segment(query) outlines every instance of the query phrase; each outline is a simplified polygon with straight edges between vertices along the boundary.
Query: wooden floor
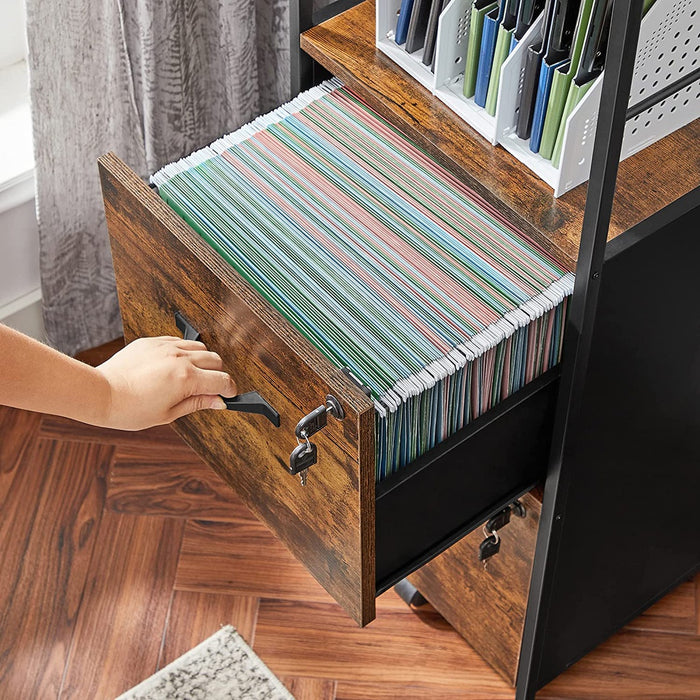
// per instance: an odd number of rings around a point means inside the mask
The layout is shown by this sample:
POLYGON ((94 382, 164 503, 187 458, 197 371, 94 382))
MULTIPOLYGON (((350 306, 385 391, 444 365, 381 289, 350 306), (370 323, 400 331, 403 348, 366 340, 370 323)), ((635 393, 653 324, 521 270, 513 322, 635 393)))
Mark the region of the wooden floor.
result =
MULTIPOLYGON (((130 688, 226 624, 233 624, 299 700, 375 700, 393 698, 513 698, 512 691, 433 610, 411 611, 392 591, 379 598, 377 620, 364 630, 358 629, 304 570, 204 464, 166 427, 133 434, 86 427, 69 421, 0 407, 0 698, 16 700, 44 698, 109 699, 130 688)), ((700 698, 700 577, 687 582, 539 693, 538 697, 551 699, 700 698)))

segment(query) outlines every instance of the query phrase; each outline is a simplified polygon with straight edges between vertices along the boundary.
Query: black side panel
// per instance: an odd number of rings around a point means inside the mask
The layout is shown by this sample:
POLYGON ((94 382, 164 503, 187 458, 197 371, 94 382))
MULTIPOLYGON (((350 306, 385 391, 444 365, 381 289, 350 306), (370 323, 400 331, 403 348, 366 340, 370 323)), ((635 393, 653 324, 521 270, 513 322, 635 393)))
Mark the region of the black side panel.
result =
POLYGON ((538 683, 539 688, 700 566, 700 190, 696 190, 609 244, 603 274, 591 354, 580 418, 565 450, 564 464, 572 479, 565 511, 538 683))
POLYGON ((380 593, 431 559, 507 505, 544 478, 551 441, 551 434, 559 371, 558 366, 529 384, 394 476, 378 484, 376 500, 376 538, 377 592, 380 593))

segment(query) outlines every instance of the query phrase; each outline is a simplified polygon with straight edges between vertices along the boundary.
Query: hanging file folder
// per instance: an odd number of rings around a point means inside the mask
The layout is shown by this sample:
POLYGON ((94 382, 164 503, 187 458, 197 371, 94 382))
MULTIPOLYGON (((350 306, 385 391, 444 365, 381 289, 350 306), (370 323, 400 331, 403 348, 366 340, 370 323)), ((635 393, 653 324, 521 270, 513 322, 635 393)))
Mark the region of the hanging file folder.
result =
POLYGON ((229 264, 338 368, 357 379, 374 401, 376 477, 379 481, 405 466, 559 361, 567 302, 574 280, 545 253, 513 228, 502 215, 375 114, 355 96, 332 81, 299 96, 293 102, 157 173, 153 178, 161 197, 229 264))

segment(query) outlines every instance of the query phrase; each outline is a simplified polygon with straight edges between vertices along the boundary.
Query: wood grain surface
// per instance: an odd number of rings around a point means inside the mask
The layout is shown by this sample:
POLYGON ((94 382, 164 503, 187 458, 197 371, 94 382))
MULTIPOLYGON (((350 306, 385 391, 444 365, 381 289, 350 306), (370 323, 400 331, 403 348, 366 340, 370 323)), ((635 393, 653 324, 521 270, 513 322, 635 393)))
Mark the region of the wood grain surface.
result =
MULTIPOLYGON (((95 444, 65 443, 39 439, 34 438, 20 461, 8 502, 2 509, 0 524, 0 682, 0 698, 40 698, 57 697, 60 692, 65 668, 103 508, 106 476, 113 451, 112 447, 95 444)), ((23 434, 24 421, 15 421, 16 436, 23 434)), ((12 440, 13 432, 2 434, 12 440)))
POLYGON ((98 535, 100 546, 96 547, 87 578, 84 595, 72 642, 71 654, 65 675, 61 697, 82 700, 86 698, 113 698, 155 673, 160 653, 162 635, 143 635, 144 630, 163 630, 167 619, 184 522, 174 518, 128 517, 105 510, 102 518, 98 535))
POLYGON ((170 425, 159 426, 136 432, 124 431, 86 425, 63 417, 45 415, 42 419, 40 429, 40 436, 50 439, 86 442, 99 442, 103 444, 118 445, 128 445, 132 447, 137 445, 152 446, 155 442, 165 447, 169 446, 182 447, 182 440, 170 425))
POLYGON ((194 516, 211 520, 248 520, 255 518, 226 483, 178 438, 180 444, 175 446, 165 444, 157 452, 150 446, 137 444, 122 447, 117 454, 110 476, 110 486, 107 504, 112 510, 124 513, 158 515, 184 518, 194 516), (145 479, 152 485, 146 493, 142 487, 145 479), (167 463, 170 467, 163 471, 162 464, 167 463))
POLYGON ((698 602, 698 607, 696 613, 696 596, 700 596, 700 587, 692 580, 681 584, 674 590, 674 594, 663 598, 648 609, 641 615, 628 624, 627 629, 644 631, 693 635, 700 633, 700 598, 698 602))
POLYGON ((470 690, 489 698, 509 697, 512 691, 436 611, 414 612, 407 607, 383 606, 380 597, 377 607, 377 619, 364 630, 356 629, 337 607, 331 604, 274 600, 261 600, 256 631, 255 649, 278 676, 296 675, 350 681, 361 680, 368 683, 399 683, 408 688, 414 685, 431 684, 438 698, 441 687, 450 688, 463 683, 467 674, 470 678, 470 690), (387 639, 393 640, 391 645, 386 644, 387 639))
POLYGON ((0 455, 0 508, 2 508, 7 493, 13 481, 17 467, 20 463, 27 447, 30 443, 41 420, 40 414, 15 409, 10 407, 0 406, 0 455))
POLYGON ((479 682, 475 683, 473 687, 461 687, 457 685, 440 685, 436 683, 409 683, 393 681, 373 682, 365 682, 361 680, 351 681, 340 680, 337 685, 335 700, 438 700, 494 700, 513 700, 514 693, 504 682, 502 687, 498 689, 489 686, 485 689, 479 682))
POLYGON ((374 544, 374 407, 368 398, 339 371, 323 358, 131 171, 115 157, 108 154, 99 163, 126 339, 157 334, 177 335, 173 313, 179 309, 199 331, 209 348, 222 356, 225 369, 233 374, 241 392, 257 390, 281 413, 281 428, 275 428, 265 417, 220 411, 201 412, 178 421, 176 429, 277 535, 360 625, 368 623, 374 616, 375 571, 374 544), (306 487, 285 471, 291 451, 297 446, 293 428, 302 417, 322 403, 329 392, 336 396, 347 413, 343 422, 331 418, 326 429, 313 437, 319 452, 318 463, 310 470, 306 487))
POLYGON ((696 700, 700 695, 700 637, 688 638, 680 645, 673 635, 648 633, 640 634, 630 630, 623 630, 575 664, 565 673, 544 687, 536 696, 541 700, 558 700, 562 698, 600 699, 625 698, 644 699, 671 698, 675 700, 696 700))
MULTIPOLYGON (((71 426, 70 437, 45 440, 41 425, 27 437, 25 417, 13 422, 23 441, 10 430, 1 433, 2 442, 25 445, 0 517, 0 699, 17 700, 112 697, 154 672, 162 649, 168 657, 201 642, 223 624, 234 624, 266 663, 303 698, 310 693, 347 700, 431 700, 438 698, 466 700, 513 700, 513 689, 430 606, 413 612, 391 590, 377 599, 378 620, 366 629, 358 629, 270 534, 236 560, 237 569, 247 571, 246 594, 176 590, 174 574, 185 544, 180 528, 195 523, 178 513, 168 516, 110 512, 111 479, 104 476, 105 459, 114 451, 109 472, 121 455, 146 450, 145 434, 124 433, 117 442, 100 443, 90 427, 71 426), (310 601, 279 600, 280 559, 267 553, 270 541, 287 561, 283 576, 311 582, 310 601), (55 681, 68 673, 71 685, 62 694, 55 681), (100 675, 104 696, 94 693, 100 675), (253 611, 264 602, 262 618, 253 611), (107 498, 99 508, 106 484, 107 498), (144 608, 153 612, 144 619, 144 608)), ((700 574, 677 589, 537 694, 549 700, 674 700, 700 697, 700 574)), ((152 480, 159 484, 175 483, 162 441, 169 433, 150 432, 152 457, 139 485, 137 471, 130 475, 129 491, 147 505, 152 480), (163 455, 158 475, 156 456, 163 455)), ((202 557, 191 573, 191 585, 206 590, 206 583, 217 578, 222 559, 202 557)), ((218 495, 180 491, 181 498, 192 498, 187 518, 197 518, 218 508, 218 495)), ((219 546, 235 550, 236 540, 218 539, 219 546)), ((193 471, 201 460, 191 452, 193 471)), ((43 415, 41 421, 54 426, 54 420, 43 415)))
POLYGON ((334 700, 336 696, 336 682, 329 680, 312 678, 290 677, 283 677, 281 680, 294 696, 295 700, 334 700))
POLYGON ((481 528, 471 533, 408 578, 457 631, 514 687, 517 672, 531 572, 542 502, 529 493, 519 500, 526 508, 526 518, 511 517, 510 523, 500 530, 501 546, 499 553, 489 561, 487 569, 478 560, 479 545, 485 536, 481 528))
MULTIPOLYGON (((353 90, 378 112, 496 206, 522 230, 555 256, 563 266, 573 270, 577 256, 586 192, 585 183, 557 200, 549 187, 503 148, 493 147, 440 101, 375 48, 375 4, 369 0, 301 34, 301 46, 305 51, 353 90)), ((700 119, 622 162, 609 236, 613 238, 700 184, 700 119)))
POLYGON ((215 633, 224 625, 232 625, 248 644, 252 645, 254 641, 254 633, 257 619, 258 597, 250 597, 226 595, 213 595, 184 591, 174 591, 168 616, 167 628, 157 668, 164 667, 215 633))
POLYGON ((241 596, 249 595, 254 592, 261 593, 260 584, 264 580, 264 596, 274 598, 331 602, 331 597, 303 568, 298 566, 294 558, 265 525, 254 519, 248 521, 222 522, 200 520, 187 522, 178 565, 175 587, 180 590, 216 593, 228 593, 241 596), (275 575, 267 579, 261 574, 265 571, 274 571, 275 575), (210 572, 205 579, 200 575, 202 570, 210 572))

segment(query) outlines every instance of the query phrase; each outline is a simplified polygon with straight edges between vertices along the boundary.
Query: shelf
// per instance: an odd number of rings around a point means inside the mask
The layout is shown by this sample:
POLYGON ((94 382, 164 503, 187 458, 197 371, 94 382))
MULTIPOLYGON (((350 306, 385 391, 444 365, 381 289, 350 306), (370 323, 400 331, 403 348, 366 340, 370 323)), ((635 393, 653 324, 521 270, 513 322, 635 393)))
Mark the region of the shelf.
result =
MULTIPOLYGON (((375 3, 368 0, 301 35, 301 48, 354 91, 374 109, 432 155, 474 189, 495 204, 526 234, 532 237, 568 269, 575 270, 586 194, 585 183, 556 200, 550 188, 501 147, 493 147, 430 93, 375 48, 375 3)), ((700 119, 687 126, 621 163, 609 238, 615 237, 700 184, 700 119)))

